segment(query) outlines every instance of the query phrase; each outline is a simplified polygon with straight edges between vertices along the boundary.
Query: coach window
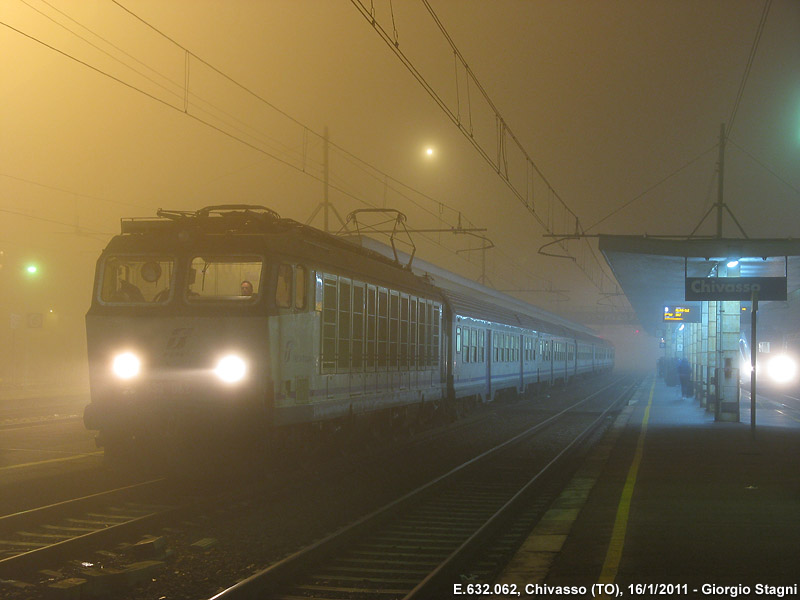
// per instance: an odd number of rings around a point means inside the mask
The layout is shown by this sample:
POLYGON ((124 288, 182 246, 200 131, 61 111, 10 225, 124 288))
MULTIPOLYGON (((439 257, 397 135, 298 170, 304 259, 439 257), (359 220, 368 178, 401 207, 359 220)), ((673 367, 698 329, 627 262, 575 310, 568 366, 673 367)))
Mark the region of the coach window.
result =
POLYGON ((470 333, 471 341, 471 362, 477 362, 478 358, 477 352, 478 340, 478 332, 476 328, 472 328, 470 333))
POLYGON ((373 285, 367 285, 366 294, 367 299, 366 306, 366 363, 368 370, 372 371, 375 369, 376 361, 377 307, 377 288, 373 285))
POLYGON ((409 365, 408 360, 409 324, 409 297, 405 294, 401 294, 400 299, 400 342, 399 357, 400 369, 407 370, 409 365))
POLYGON ((456 327, 456 352, 457 354, 461 353, 462 347, 462 332, 461 327, 456 327))
POLYGON ((409 364, 412 369, 417 367, 417 338, 418 316, 418 299, 415 297, 410 297, 410 304, 409 329, 409 364))
POLYGON ((440 334, 441 312, 441 305, 432 305, 432 315, 433 319, 432 330, 431 355, 432 365, 437 366, 440 360, 440 334))
POLYGON ((479 340, 478 344, 479 358, 479 362, 485 362, 485 330, 481 329, 479 332, 479 340))
POLYGON ((358 372, 363 369, 364 336, 365 284, 354 280, 352 290, 352 345, 351 350, 352 364, 352 368, 358 372))
POLYGON ((291 287, 293 276, 293 270, 291 265, 285 264, 280 264, 278 268, 275 297, 276 305, 281 308, 290 308, 292 299, 291 296, 291 287))
POLYGON ((425 339, 426 343, 425 350, 425 364, 428 368, 433 365, 433 302, 425 302, 425 339))
POLYGON ((389 302, 389 365, 391 369, 396 369, 398 365, 399 347, 399 293, 396 291, 390 291, 389 302))
POLYGON ((388 290, 381 287, 378 291, 378 330, 377 364, 379 368, 385 368, 387 365, 388 351, 388 317, 389 313, 388 304, 388 290))
POLYGON ((335 276, 325 275, 323 284, 322 337, 322 367, 323 371, 330 371, 336 366, 336 336, 338 307, 337 302, 337 279, 335 276))
POLYGON ((421 298, 418 303, 419 309, 418 338, 418 346, 419 350, 418 355, 418 366, 423 369, 427 366, 427 345, 426 306, 427 302, 421 298))
POLYGON ((352 311, 351 302, 351 281, 340 277, 339 284, 338 350, 337 357, 337 369, 341 371, 349 370, 351 353, 351 315, 352 311))

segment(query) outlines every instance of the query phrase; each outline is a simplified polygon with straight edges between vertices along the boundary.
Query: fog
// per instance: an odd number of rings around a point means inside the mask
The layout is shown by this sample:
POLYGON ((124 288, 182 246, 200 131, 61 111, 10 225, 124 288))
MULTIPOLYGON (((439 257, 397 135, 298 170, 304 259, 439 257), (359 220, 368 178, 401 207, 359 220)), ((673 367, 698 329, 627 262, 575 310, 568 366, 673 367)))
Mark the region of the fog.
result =
MULTIPOLYGON (((356 208, 391 207, 408 214, 410 228, 480 227, 493 244, 483 274, 479 238, 439 233, 414 235, 419 257, 505 291, 564 316, 628 308, 623 298, 603 295, 575 262, 538 255, 547 232, 355 7, 348 0, 182 0, 2 0, 0 91, 3 99, 0 114, 0 377, 3 383, 86 384, 83 317, 89 305, 95 260, 123 217, 152 216, 159 207, 188 210, 224 203, 262 204, 305 223, 323 200, 323 133, 327 129, 330 142, 330 200, 342 218, 356 208)), ((589 233, 689 235, 715 200, 717 145, 721 123, 729 125, 724 198, 750 237, 792 237, 800 214, 800 2, 773 0, 761 30, 764 3, 746 0, 648 2, 552 0, 430 0, 430 4, 476 78, 471 83, 423 4, 374 1, 375 20, 448 107, 457 106, 461 125, 490 145, 497 124, 473 84, 478 81, 538 171, 530 177, 537 214, 548 224, 548 198, 561 197, 589 233)), ((595 327, 618 344, 633 344, 619 356, 624 367, 653 366, 658 344, 631 325, 595 327)), ((552 232, 567 234, 569 223, 551 222, 552 232)), ((725 235, 740 235, 728 220, 725 235)))

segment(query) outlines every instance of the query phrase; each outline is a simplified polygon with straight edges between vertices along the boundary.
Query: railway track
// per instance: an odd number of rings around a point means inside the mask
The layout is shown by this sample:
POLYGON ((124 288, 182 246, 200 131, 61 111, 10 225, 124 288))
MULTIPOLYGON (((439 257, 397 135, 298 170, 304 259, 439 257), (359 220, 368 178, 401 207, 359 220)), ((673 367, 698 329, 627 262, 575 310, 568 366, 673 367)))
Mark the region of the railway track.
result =
POLYGON ((401 498, 214 596, 212 600, 237 600, 246 598, 307 599, 373 598, 402 599, 435 597, 443 584, 458 581, 458 573, 476 557, 478 550, 497 537, 530 504, 532 495, 543 485, 543 480, 584 440, 599 428, 621 399, 629 397, 638 384, 618 380, 401 498), (592 403, 600 401, 608 406, 590 409, 592 403), (536 451, 531 451, 535 439, 536 451))
POLYGON ((18 575, 91 548, 100 548, 123 537, 137 533, 161 519, 169 516, 180 507, 147 503, 147 497, 159 494, 163 489, 166 480, 162 478, 123 487, 0 517, 0 579, 18 575))

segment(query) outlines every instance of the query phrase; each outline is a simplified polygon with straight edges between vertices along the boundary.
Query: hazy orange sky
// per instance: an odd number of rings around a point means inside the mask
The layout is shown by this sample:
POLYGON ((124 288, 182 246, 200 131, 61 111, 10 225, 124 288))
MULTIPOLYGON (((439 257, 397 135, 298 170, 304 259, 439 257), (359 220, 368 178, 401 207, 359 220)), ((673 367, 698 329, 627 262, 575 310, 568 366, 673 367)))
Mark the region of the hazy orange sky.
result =
MULTIPOLYGON (((609 304, 571 262, 537 256, 545 232, 348 0, 0 0, 0 95, 0 240, 3 313, 47 310, 57 302, 78 334, 89 297, 94 261, 123 216, 152 216, 157 208, 191 209, 222 203, 264 204, 284 215, 305 222, 322 199, 322 145, 319 136, 329 128, 331 200, 342 216, 357 208, 389 206, 408 213, 410 228, 449 228, 459 221, 483 228, 496 247, 487 256, 488 282, 500 289, 558 289, 564 293, 519 293, 520 297, 558 313, 609 304), (42 278, 35 289, 18 272, 27 259, 42 263, 42 278)), ((800 2, 773 0, 738 105, 737 100, 765 4, 755 0, 684 1, 430 0, 431 6, 507 124, 555 191, 579 217, 592 233, 689 234, 715 200, 718 129, 733 118, 726 158, 725 198, 750 237, 795 237, 800 207, 800 2), (610 217, 611 212, 637 198, 629 207, 610 217)), ((376 20, 395 29, 398 46, 451 107, 458 103, 477 128, 495 126, 482 108, 474 87, 467 91, 449 46, 421 2, 393 2, 374 1, 376 20)), ((479 243, 463 236, 416 236, 419 256, 475 279, 480 273, 479 243)), ((729 221, 725 234, 737 234, 729 221)))

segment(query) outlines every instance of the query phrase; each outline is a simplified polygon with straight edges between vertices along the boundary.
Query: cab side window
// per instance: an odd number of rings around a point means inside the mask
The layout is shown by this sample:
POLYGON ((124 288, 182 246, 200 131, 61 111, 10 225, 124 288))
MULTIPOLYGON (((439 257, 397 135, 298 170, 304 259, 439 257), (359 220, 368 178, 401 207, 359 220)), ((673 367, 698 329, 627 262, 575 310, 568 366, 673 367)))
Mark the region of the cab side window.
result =
POLYGON ((292 296, 291 292, 293 275, 293 270, 291 265, 285 264, 281 264, 278 268, 275 297, 276 305, 281 308, 287 308, 291 307, 292 301, 292 296))
POLYGON ((306 308, 307 304, 307 271, 304 266, 298 265, 295 269, 295 293, 294 308, 301 310, 306 308))

